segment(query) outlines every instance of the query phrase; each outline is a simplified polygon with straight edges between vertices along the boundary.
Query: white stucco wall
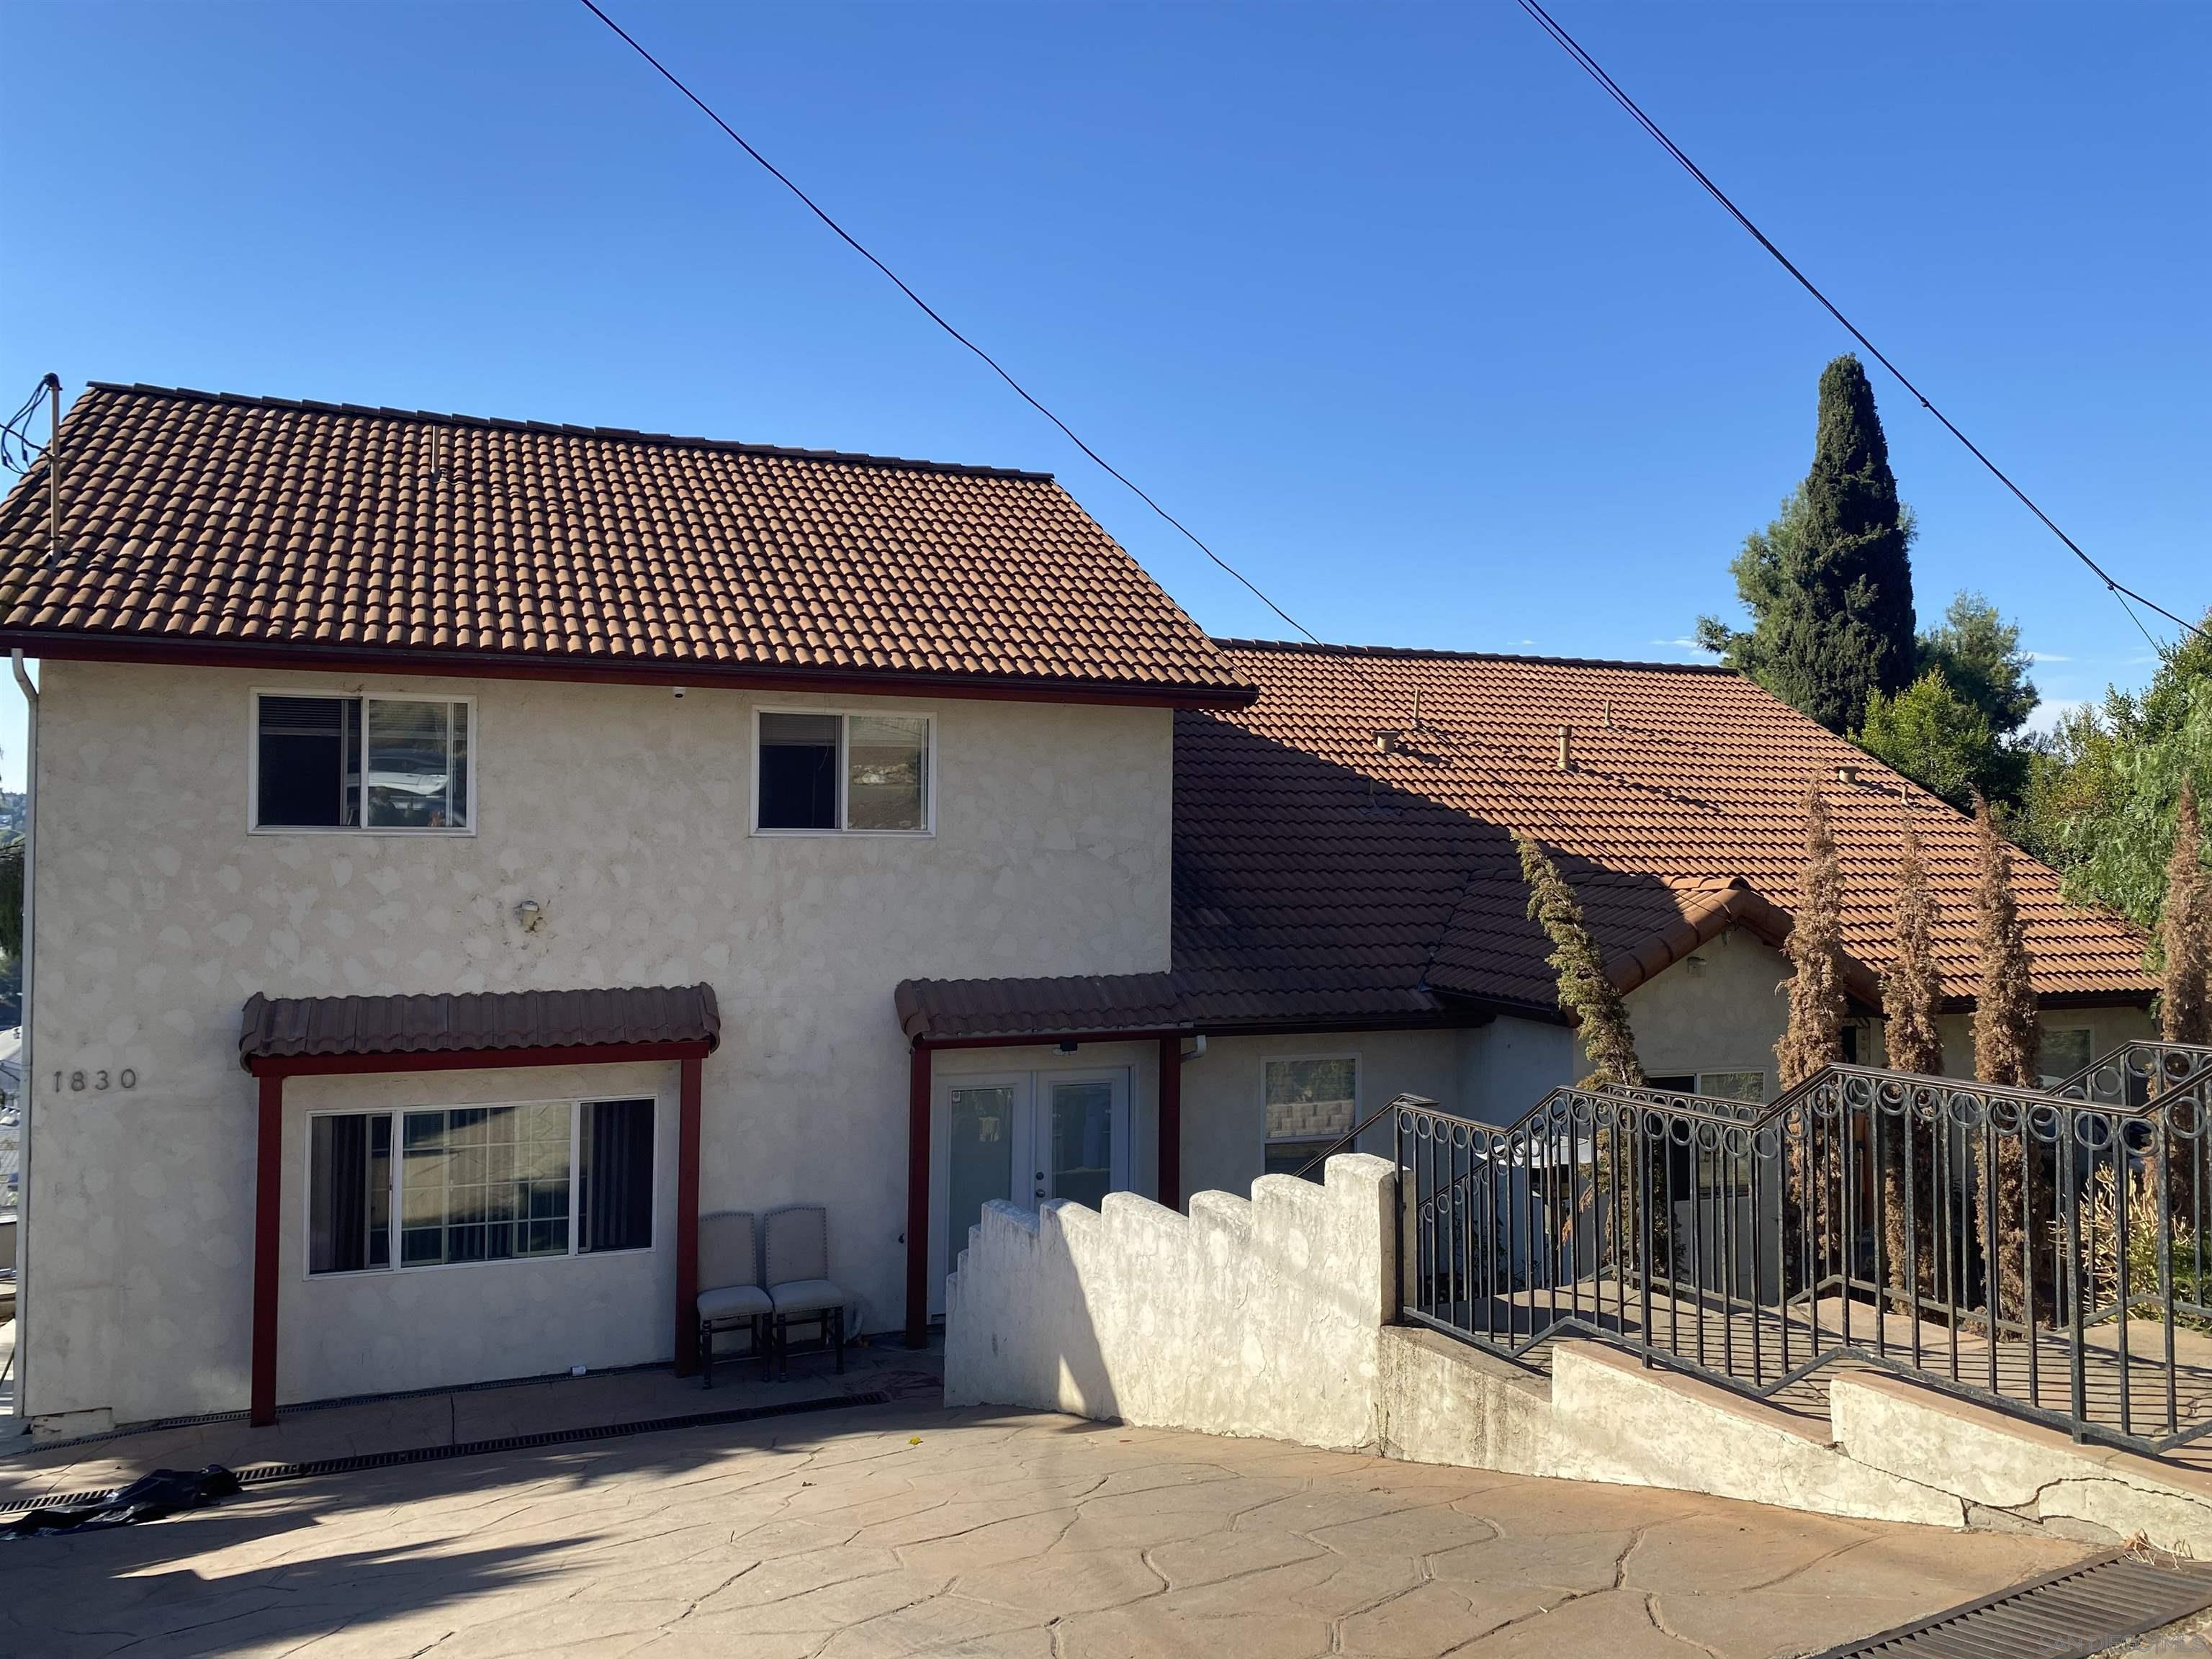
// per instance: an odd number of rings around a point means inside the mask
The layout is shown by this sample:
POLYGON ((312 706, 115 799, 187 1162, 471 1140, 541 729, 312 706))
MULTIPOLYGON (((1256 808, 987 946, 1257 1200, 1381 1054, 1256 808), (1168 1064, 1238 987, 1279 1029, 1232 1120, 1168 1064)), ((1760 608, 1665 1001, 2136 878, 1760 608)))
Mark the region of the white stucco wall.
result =
POLYGON ((1032 1212, 988 1205, 949 1285, 945 1387, 946 1404, 1023 1404, 1138 1423, 1350 1448, 1373 1443, 1380 1329, 1390 1313, 1395 1166, 1374 1156, 1343 1155, 1328 1161, 1326 1186, 1286 1176, 1265 1176, 1252 1184, 1250 1200, 1213 1190, 1194 1194, 1187 1217, 1130 1194, 1108 1195, 1102 1212, 1059 1202, 1032 1212))
POLYGON ((1711 1072, 1761 1072, 1765 1099, 1778 1094, 1773 1048, 1787 1024, 1788 999, 1780 987, 1788 972, 1787 958, 1753 933, 1734 927, 1631 992, 1625 1000, 1636 1040, 1638 1056, 1647 1076, 1667 1076, 1711 1072))
MULTIPOLYGON (((164 669, 60 662, 44 664, 40 757, 33 1257, 23 1354, 31 1413, 111 1408, 118 1420, 243 1407, 247 1386, 254 1093, 235 1054, 240 1006, 249 994, 313 995, 710 981, 721 1004, 724 1045, 704 1068, 702 1207, 828 1202, 836 1269, 881 1328, 902 1317, 907 1063, 890 996, 902 977, 1157 971, 1169 965, 1172 720, 1167 710, 966 701, 866 699, 608 685, 164 669), (478 833, 466 837, 246 832, 250 690, 293 691, 420 690, 477 698, 478 833), (753 706, 926 710, 937 719, 936 834, 930 838, 750 836, 750 716, 753 706), (136 1088, 55 1091, 53 1074, 128 1068, 136 1088), (543 927, 526 933, 514 915, 525 897, 544 907, 543 927)), ((310 1398, 343 1368, 345 1394, 417 1385, 427 1373, 415 1358, 367 1344, 322 1367, 288 1346, 279 1399, 310 1398)), ((617 1363, 667 1354, 673 1315, 641 1325, 579 1280, 581 1316, 604 1327, 561 1341, 617 1363)), ((419 1273, 351 1281, 349 1319, 429 1306, 419 1273)), ((493 1289, 514 1263, 436 1271, 493 1289)))
POLYGON ((1459 1076, 1459 1104, 1450 1109, 1480 1121, 1502 1124, 1514 1121, 1554 1088, 1573 1082, 1586 1073, 1572 1029, 1562 1024, 1502 1016, 1490 1024, 1463 1032, 1459 1076))

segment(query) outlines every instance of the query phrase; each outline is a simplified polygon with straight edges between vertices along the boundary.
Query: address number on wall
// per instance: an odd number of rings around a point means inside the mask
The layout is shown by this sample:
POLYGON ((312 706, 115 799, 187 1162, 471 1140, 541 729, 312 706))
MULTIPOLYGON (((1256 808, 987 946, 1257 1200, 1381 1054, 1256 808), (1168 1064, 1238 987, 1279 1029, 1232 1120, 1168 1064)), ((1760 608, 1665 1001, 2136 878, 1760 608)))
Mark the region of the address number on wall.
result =
POLYGON ((54 1073, 56 1091, 105 1091, 113 1088, 131 1091, 137 1085, 138 1077, 134 1068, 125 1067, 118 1071, 99 1070, 57 1070, 54 1073))

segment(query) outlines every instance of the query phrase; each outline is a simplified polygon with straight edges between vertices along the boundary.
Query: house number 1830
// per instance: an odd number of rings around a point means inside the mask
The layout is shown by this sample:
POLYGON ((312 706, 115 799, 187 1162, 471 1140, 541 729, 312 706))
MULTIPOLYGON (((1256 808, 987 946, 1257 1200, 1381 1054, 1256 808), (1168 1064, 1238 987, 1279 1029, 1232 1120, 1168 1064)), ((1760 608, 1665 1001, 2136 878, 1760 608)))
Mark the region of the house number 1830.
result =
POLYGON ((127 1067, 112 1073, 106 1070, 55 1072, 56 1091, 66 1089, 71 1091, 106 1091, 112 1087, 131 1090, 137 1086, 137 1076, 135 1069, 127 1067))

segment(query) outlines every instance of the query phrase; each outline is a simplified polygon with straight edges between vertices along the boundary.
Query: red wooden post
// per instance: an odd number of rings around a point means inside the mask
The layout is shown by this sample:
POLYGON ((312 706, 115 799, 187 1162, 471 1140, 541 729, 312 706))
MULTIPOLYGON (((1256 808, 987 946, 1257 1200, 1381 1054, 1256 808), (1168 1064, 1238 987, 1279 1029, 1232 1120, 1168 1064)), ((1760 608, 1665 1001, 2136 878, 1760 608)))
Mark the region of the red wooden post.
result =
POLYGON ((1158 1201, 1168 1207, 1180 1210, 1182 1200, 1181 1152, 1182 1123, 1181 1035, 1163 1036, 1158 1045, 1158 1201))
POLYGON ((910 1049, 907 1227, 906 1321, 905 1344, 909 1348, 924 1348, 927 1344, 930 1224, 931 1061, 929 1049, 918 1040, 910 1049))
POLYGON ((282 1194, 283 1077, 280 1074, 264 1074, 258 1077, 258 1097, 251 1370, 250 1424, 258 1426, 272 1425, 276 1420, 282 1194))
POLYGON ((674 1373, 681 1377, 696 1374, 699 1368, 696 1304, 699 1291, 698 1241, 702 1060, 696 1056, 680 1059, 675 1319, 674 1373))

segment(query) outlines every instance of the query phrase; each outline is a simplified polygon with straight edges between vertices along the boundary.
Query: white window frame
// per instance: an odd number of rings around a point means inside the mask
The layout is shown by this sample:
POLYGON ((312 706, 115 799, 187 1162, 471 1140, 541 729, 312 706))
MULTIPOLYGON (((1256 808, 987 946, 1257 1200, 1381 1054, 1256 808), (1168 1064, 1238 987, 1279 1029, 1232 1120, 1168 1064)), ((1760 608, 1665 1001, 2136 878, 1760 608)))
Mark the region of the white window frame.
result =
MULTIPOLYGON (((477 699, 473 695, 442 695, 419 691, 386 692, 371 690, 256 686, 250 689, 247 709, 247 754, 246 830, 252 836, 356 836, 405 837, 471 837, 477 834, 477 799, 481 765, 477 699), (260 703, 264 696, 464 705, 467 710, 468 778, 465 825, 439 828, 359 825, 263 826, 258 821, 259 796, 260 703)), ((366 813, 366 781, 363 777, 363 817, 366 813)), ((366 734, 366 708, 362 720, 366 734)))
POLYGON ((1760 1066, 1741 1065, 1738 1066, 1717 1066, 1700 1069, 1693 1073, 1693 1090, 1700 1097, 1713 1098, 1743 1099, 1743 1097, 1723 1097, 1713 1095, 1706 1087, 1706 1079, 1728 1075, 1756 1075, 1759 1080, 1759 1102, 1768 1099, 1768 1090, 1771 1080, 1769 1068, 1760 1066))
POLYGON ((860 708, 825 708, 780 705, 757 705, 752 710, 750 727, 750 835, 769 838, 838 837, 928 840, 935 836, 935 807, 938 793, 938 720, 934 709, 914 711, 860 708), (839 722, 836 771, 836 828, 764 827, 760 823, 761 796, 759 769, 762 761, 761 717, 773 714, 835 717, 839 722), (923 827, 914 830, 854 830, 843 827, 848 813, 849 719, 857 716, 921 720, 925 726, 923 827))
POLYGON ((611 1091, 603 1094, 494 1101, 416 1101, 401 1104, 321 1107, 308 1111, 303 1137, 300 1239, 300 1279, 314 1283, 410 1273, 475 1269, 499 1269, 586 1258, 599 1259, 650 1255, 661 1243, 662 1106, 659 1093, 611 1091), (401 1251, 404 1115, 412 1112, 486 1109, 564 1103, 569 1109, 568 1248, 565 1253, 546 1253, 485 1260, 402 1264, 401 1251), (315 1179, 313 1119, 389 1115, 393 1120, 387 1197, 390 1239, 386 1266, 318 1273, 313 1270, 313 1185, 315 1179), (647 1244, 605 1251, 584 1251, 580 1248, 581 1213, 580 1128, 583 1105, 641 1099, 651 1101, 654 1157, 649 1207, 649 1236, 647 1244))
POLYGON ((1352 1063, 1354 1081, 1351 1127, 1356 1128, 1362 1121, 1364 1084, 1364 1057, 1358 1051, 1334 1050, 1263 1054, 1259 1062, 1258 1090, 1263 1133, 1263 1149, 1279 1146, 1319 1146, 1334 1143, 1341 1135, 1275 1136, 1267 1132, 1267 1068, 1271 1064, 1307 1061, 1329 1061, 1347 1060, 1352 1063))

